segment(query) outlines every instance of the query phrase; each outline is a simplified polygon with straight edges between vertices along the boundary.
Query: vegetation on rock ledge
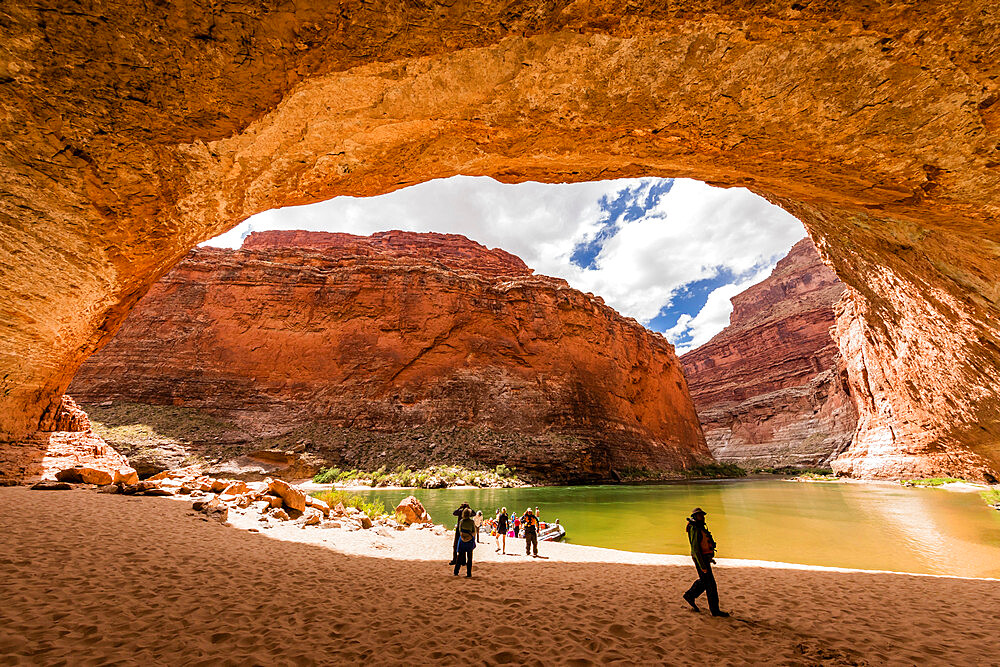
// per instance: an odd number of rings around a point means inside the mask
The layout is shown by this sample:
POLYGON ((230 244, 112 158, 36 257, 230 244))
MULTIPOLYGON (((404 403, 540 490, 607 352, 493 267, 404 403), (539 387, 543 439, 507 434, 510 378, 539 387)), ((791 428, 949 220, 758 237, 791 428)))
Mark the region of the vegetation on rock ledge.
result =
POLYGON ((489 488, 506 488, 523 486, 524 482, 517 478, 515 469, 502 464, 498 465, 493 470, 472 470, 458 466, 435 466, 414 470, 402 464, 387 472, 385 465, 371 472, 355 469, 345 470, 335 467, 321 470, 312 480, 317 483, 350 484, 377 487, 397 486, 401 487, 444 488, 452 486, 473 486, 489 488))

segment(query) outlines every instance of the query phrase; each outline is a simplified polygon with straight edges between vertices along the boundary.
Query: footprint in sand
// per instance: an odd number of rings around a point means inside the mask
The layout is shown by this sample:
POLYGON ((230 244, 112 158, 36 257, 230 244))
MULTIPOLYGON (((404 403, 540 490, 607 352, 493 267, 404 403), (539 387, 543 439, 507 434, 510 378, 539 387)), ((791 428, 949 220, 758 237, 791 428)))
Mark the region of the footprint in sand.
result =
POLYGON ((612 635, 619 638, 630 638, 633 634, 631 629, 621 624, 613 624, 608 627, 608 632, 612 635))

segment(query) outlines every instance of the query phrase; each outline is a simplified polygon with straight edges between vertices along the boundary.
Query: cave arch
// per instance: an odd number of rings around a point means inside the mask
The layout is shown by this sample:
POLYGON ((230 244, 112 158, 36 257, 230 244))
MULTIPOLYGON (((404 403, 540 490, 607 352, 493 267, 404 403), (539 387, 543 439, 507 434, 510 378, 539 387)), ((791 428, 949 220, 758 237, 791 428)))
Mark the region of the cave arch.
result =
POLYGON ((1000 333, 997 329, 1000 255, 1000 14, 987 2, 944 8, 921 4, 747 5, 708 0, 695 8, 602 2, 412 5, 347 3, 290 10, 278 4, 243 13, 196 1, 154 8, 130 1, 90 15, 16 1, 5 7, 0 75, 4 172, 0 210, 0 264, 3 268, 0 355, 0 440, 17 440, 37 427, 85 358, 111 336, 131 306, 187 249, 261 210, 344 195, 373 195, 424 180, 457 174, 486 175, 506 181, 574 181, 625 176, 690 176, 716 185, 744 185, 797 215, 850 290, 836 333, 863 406, 860 429, 841 469, 861 475, 967 474, 1000 469, 1000 333))

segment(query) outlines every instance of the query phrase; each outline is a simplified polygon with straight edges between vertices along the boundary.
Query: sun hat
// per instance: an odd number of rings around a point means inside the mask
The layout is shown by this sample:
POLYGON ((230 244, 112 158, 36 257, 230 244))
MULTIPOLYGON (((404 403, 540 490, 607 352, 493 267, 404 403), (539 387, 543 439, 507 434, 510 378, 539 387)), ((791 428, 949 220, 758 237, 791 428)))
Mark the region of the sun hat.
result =
POLYGON ((702 515, 706 515, 707 513, 699 507, 697 507, 691 512, 691 516, 702 515))

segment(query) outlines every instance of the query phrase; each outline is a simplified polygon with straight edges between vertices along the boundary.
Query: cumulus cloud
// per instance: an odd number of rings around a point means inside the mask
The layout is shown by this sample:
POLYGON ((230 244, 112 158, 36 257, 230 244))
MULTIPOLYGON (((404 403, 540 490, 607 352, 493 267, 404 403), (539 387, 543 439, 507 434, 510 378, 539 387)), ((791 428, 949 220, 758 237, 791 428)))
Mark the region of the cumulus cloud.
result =
POLYGON ((531 183, 507 185, 485 177, 456 177, 424 183, 375 198, 340 197, 312 205, 278 209, 259 214, 206 244, 237 248, 249 230, 300 229, 368 234, 391 229, 462 234, 487 246, 502 248, 517 255, 539 273, 565 278, 573 287, 600 295, 616 310, 664 333, 682 352, 706 341, 728 323, 730 297, 763 278, 796 241, 805 235, 801 224, 793 216, 742 188, 722 189, 688 179, 626 179, 562 185, 531 183))

